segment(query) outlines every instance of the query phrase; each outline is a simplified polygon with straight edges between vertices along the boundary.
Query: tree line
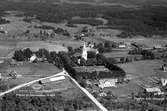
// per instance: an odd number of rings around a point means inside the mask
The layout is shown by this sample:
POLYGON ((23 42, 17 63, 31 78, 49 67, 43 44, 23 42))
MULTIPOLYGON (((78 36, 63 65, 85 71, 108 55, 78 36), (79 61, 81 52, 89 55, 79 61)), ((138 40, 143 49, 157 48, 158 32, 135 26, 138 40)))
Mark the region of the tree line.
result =
POLYGON ((39 49, 39 50, 35 52, 32 52, 29 48, 22 50, 16 50, 13 57, 16 61, 29 61, 33 53, 39 58, 41 58, 48 62, 53 64, 60 69, 65 68, 70 75, 74 78, 76 78, 76 72, 74 68, 72 67, 79 66, 104 66, 109 69, 112 73, 113 76, 117 76, 124 77, 125 75, 125 71, 124 73, 123 69, 122 69, 115 65, 101 54, 90 53, 91 58, 86 61, 85 61, 82 57, 79 65, 78 60, 78 58, 73 56, 73 48, 72 50, 70 46, 69 48, 69 52, 60 52, 58 53, 53 51, 51 52, 47 51, 49 50, 43 49, 39 49))

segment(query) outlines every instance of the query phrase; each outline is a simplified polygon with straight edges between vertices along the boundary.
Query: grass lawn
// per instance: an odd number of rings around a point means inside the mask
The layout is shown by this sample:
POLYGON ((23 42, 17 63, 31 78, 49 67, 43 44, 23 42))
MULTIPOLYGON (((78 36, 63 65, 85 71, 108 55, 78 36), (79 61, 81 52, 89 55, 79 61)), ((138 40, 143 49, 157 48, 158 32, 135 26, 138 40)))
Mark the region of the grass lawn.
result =
POLYGON ((15 49, 17 44, 17 41, 2 41, 4 40, 0 41, 0 50, 1 54, 0 52, 0 57, 4 57, 8 55, 11 51, 15 49))
POLYGON ((140 77, 144 77, 151 76, 156 74, 156 71, 154 71, 158 69, 162 66, 163 62, 160 60, 146 60, 144 61, 138 61, 124 64, 120 64, 117 66, 119 66, 124 70, 125 70, 126 73, 140 77))

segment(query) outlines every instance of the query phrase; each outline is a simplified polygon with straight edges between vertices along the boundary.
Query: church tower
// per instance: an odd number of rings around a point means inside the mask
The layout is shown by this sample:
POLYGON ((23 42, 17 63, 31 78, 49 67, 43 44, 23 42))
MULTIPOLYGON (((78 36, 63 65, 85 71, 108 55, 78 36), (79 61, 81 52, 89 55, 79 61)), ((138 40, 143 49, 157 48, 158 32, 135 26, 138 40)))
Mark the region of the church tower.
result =
POLYGON ((82 54, 82 58, 84 58, 87 62, 87 50, 85 42, 84 43, 82 54))

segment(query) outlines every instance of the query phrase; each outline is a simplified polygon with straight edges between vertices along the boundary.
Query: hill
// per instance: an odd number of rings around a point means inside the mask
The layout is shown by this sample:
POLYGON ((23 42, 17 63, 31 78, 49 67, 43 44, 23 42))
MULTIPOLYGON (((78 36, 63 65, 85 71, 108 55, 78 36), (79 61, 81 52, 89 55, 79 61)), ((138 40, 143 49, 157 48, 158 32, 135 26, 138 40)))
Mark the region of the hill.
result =
POLYGON ((114 5, 145 5, 149 4, 154 5, 167 5, 167 0, 6 0, 9 1, 20 2, 31 3, 29 2, 33 3, 37 3, 41 2, 42 3, 51 3, 64 2, 77 4, 81 4, 85 3, 90 4, 88 3, 93 4, 91 3, 101 5, 101 4, 114 5))

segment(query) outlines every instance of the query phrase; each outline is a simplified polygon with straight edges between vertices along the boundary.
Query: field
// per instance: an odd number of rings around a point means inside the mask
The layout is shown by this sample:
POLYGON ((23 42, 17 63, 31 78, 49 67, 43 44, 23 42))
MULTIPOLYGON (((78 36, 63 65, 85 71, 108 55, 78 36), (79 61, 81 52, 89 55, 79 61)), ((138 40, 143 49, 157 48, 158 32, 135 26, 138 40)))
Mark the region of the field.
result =
POLYGON ((17 42, 18 41, 0 41, 0 50, 1 54, 0 52, 0 57, 5 57, 12 51, 16 48, 17 42))
POLYGON ((99 37, 105 40, 113 41, 117 42, 132 43, 136 42, 137 43, 145 45, 147 48, 153 48, 153 46, 160 45, 166 45, 167 43, 167 42, 166 38, 159 37, 155 38, 147 38, 141 36, 135 37, 131 39, 126 38, 128 39, 124 39, 115 37, 99 37))
POLYGON ((5 64, 1 64, 0 68, 0 72, 1 72, 3 77, 5 78, 4 81, 1 81, 5 84, 10 86, 8 87, 11 87, 21 84, 34 80, 40 78, 50 76, 59 72, 61 71, 58 68, 51 64, 47 63, 40 63, 36 64, 28 63, 23 63, 18 66, 17 65, 15 66, 11 66, 7 63, 3 63, 5 64), (19 77, 16 79, 11 79, 9 77, 9 73, 13 71, 15 71, 17 73, 19 77), (9 79, 7 79, 8 77, 9 79))
POLYGON ((160 69, 163 63, 161 60, 156 60, 150 61, 152 60, 147 60, 145 61, 141 61, 135 62, 124 64, 122 64, 118 65, 126 71, 124 72, 128 72, 126 73, 130 74, 140 77, 144 77, 151 76, 156 74, 155 70, 159 69, 159 67, 160 69))
POLYGON ((67 47, 65 47, 69 44, 68 43, 67 41, 64 42, 68 44, 65 46, 62 45, 65 43, 59 42, 54 42, 50 43, 52 42, 36 41, 22 41, 10 40, 12 41, 2 40, 4 41, 0 41, 0 57, 10 57, 10 58, 12 57, 15 50, 29 48, 33 51, 37 51, 42 48, 44 48, 48 50, 49 51, 54 51, 58 52, 63 51, 67 52, 67 47))
MULTIPOLYGON (((37 82, 34 83, 26 87, 24 87, 16 91, 16 95, 17 94, 21 96, 25 96, 24 95, 30 96, 33 95, 31 96, 38 95, 36 96, 40 95, 38 96, 45 95, 52 95, 57 92, 59 92, 61 95, 62 96, 69 99, 75 99, 75 97, 82 95, 82 93, 71 80, 67 77, 66 76, 64 80, 60 80, 52 82, 51 80, 49 83, 49 79, 45 79, 46 83, 43 83, 42 85, 37 82), (35 89, 36 86, 37 88, 37 86, 41 89, 35 89)), ((56 76, 59 77, 61 76, 56 76)))
MULTIPOLYGON (((72 108, 75 109, 94 108, 92 109, 96 108, 96 107, 88 97, 77 87, 76 86, 67 76, 62 76, 65 77, 63 80, 49 81, 54 78, 56 77, 54 77, 48 78, 41 81, 45 81, 45 83, 35 82, 34 83, 27 86, 21 88, 9 94, 5 95, 7 101, 1 100, 0 105, 0 107, 4 110, 10 109, 10 111, 14 111, 16 110, 12 110, 17 108, 18 111, 27 111, 27 109, 34 109, 32 110, 39 109, 43 110, 48 109, 46 110, 51 111, 54 109, 59 110, 64 109, 68 109, 68 110, 72 108), (6 107, 6 103, 7 103, 9 102, 8 106, 12 105, 10 104, 11 102, 13 106, 12 108, 6 107), (21 103, 22 104, 18 104, 17 100, 19 99, 21 103), (78 107, 72 106, 76 103, 78 107)), ((56 76, 59 77, 61 76, 56 76)))
POLYGON ((62 45, 50 43, 39 41, 33 41, 35 42, 31 41, 33 42, 21 42, 17 44, 17 47, 22 48, 29 48, 33 51, 38 51, 39 49, 44 48, 48 50, 49 51, 54 51, 58 52, 61 51, 65 51, 66 53, 67 49, 67 48, 62 46, 62 45))
POLYGON ((65 27, 66 23, 58 23, 60 24, 45 22, 39 23, 38 21, 34 21, 31 23, 30 23, 23 21, 24 16, 20 17, 15 15, 20 12, 7 11, 8 15, 7 14, 4 18, 10 21, 10 22, 11 23, 7 24, 0 25, 3 29, 4 30, 8 31, 8 34, 0 34, 0 39, 4 41, 2 42, 0 42, 0 50, 4 52, 4 53, 1 53, 0 56, 2 55, 3 56, 7 55, 6 53, 9 53, 12 49, 16 48, 17 49, 29 48, 35 51, 39 49, 40 48, 45 48, 49 50, 50 51, 57 51, 55 52, 62 51, 67 51, 67 46, 71 46, 75 48, 81 46, 81 42, 75 41, 73 39, 74 34, 78 32, 78 31, 82 29, 82 27, 87 26, 85 25, 78 25, 75 28, 66 26, 65 27), (53 37, 55 38, 48 39, 48 41, 41 41, 39 38, 39 34, 41 29, 37 28, 34 27, 38 26, 42 26, 40 25, 45 25, 53 27, 56 29, 57 28, 61 28, 68 31, 70 33, 71 37, 67 37, 62 35, 57 34, 53 37), (28 34, 26 34, 26 32, 28 29, 30 33, 28 34), (35 35, 38 35, 38 37, 35 37, 35 35), (65 47, 63 46, 61 45, 65 45, 65 47), (8 42, 9 41, 11 42, 8 42), (4 42, 6 43, 3 43, 4 42))
POLYGON ((144 61, 139 61, 130 63, 122 64, 117 65, 119 66, 128 74, 126 75, 131 75, 133 79, 127 84, 122 85, 117 88, 111 88, 112 93, 119 97, 126 97, 132 93, 136 93, 140 92, 142 88, 141 88, 140 84, 142 83, 146 84, 144 85, 151 84, 151 78, 153 78, 159 75, 156 72, 156 70, 160 68, 163 63, 163 62, 159 60, 149 61, 151 60, 148 60, 144 61))

